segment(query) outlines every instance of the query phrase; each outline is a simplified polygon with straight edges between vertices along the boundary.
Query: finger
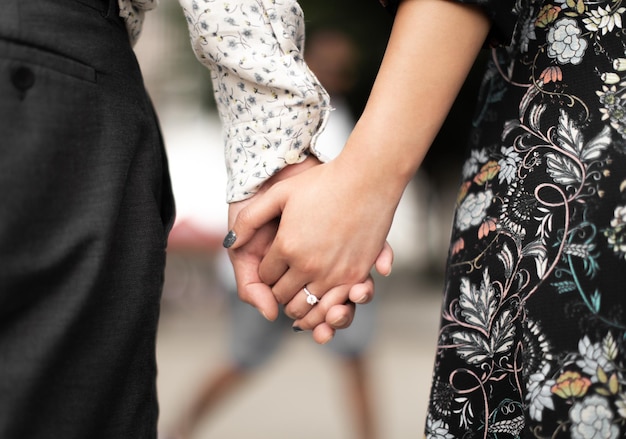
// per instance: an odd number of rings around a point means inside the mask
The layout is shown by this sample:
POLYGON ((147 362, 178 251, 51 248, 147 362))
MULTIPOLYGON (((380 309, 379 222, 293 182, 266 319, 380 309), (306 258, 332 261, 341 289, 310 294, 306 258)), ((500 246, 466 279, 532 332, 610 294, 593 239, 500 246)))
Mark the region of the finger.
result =
MULTIPOLYGON (((260 278, 267 284, 272 285, 272 291, 277 302, 285 305, 292 301, 296 297, 301 293, 302 297, 301 303, 306 302, 306 295, 303 290, 303 288, 307 283, 308 279, 299 274, 295 269, 287 269, 278 280, 271 282, 263 275, 260 274, 260 278)), ((315 289, 315 285, 308 285, 306 288, 320 300, 323 295, 317 292, 321 290, 315 289)), ((259 270, 261 274, 265 258, 261 263, 259 270)))
POLYGON ((331 306, 337 302, 333 302, 333 295, 342 294, 347 297, 347 287, 345 287, 343 292, 337 287, 323 295, 319 293, 314 293, 315 289, 314 284, 301 288, 289 302, 285 304, 284 310, 287 316, 295 320, 302 319, 304 316, 309 315, 308 323, 305 329, 311 329, 316 325, 324 321, 326 313, 331 306), (331 294, 325 301, 321 301, 327 294, 331 294))
POLYGON ((311 313, 310 321, 313 323, 302 329, 312 329, 315 325, 324 321, 326 312, 328 307, 322 304, 321 297, 314 294, 306 287, 299 290, 296 294, 284 307, 284 313, 290 318, 297 322, 307 314, 311 313))
POLYGON ((375 290, 374 286, 374 282, 373 277, 369 276, 363 283, 356 284, 351 287, 349 294, 349 300, 355 303, 359 304, 363 304, 368 303, 373 299, 375 290))
POLYGON ((238 290, 240 299, 256 308, 261 314, 265 318, 270 321, 274 321, 278 316, 279 310, 277 302, 275 300, 270 287, 262 283, 250 283, 238 290))
MULTIPOLYGON (((376 270, 380 275, 384 276, 388 276, 391 274, 393 261, 394 257, 393 250, 389 243, 386 240, 381 252, 378 256, 375 265, 376 270)), ((361 301, 357 303, 362 303, 361 301)))
POLYGON ((335 305, 329 309, 326 315, 326 323, 330 325, 333 329, 344 329, 350 326, 354 318, 356 310, 355 304, 351 302, 347 302, 346 304, 339 305, 335 305))
MULTIPOLYGON (((314 341, 320 344, 325 344, 334 338, 336 332, 335 325, 325 322, 313 327, 312 334, 314 341)), ((329 310, 329 315, 337 311, 339 316, 348 316, 349 319, 344 327, 349 326, 353 319, 355 310, 354 304, 348 304, 346 305, 336 305, 329 310)), ((301 332, 302 330, 294 324, 294 328, 298 328, 296 332, 301 332)), ((339 317, 342 319, 345 317, 339 317)))
POLYGON ((267 319, 272 321, 276 319, 279 311, 278 306, 270 287, 262 283, 258 277, 257 270, 258 264, 250 255, 240 254, 236 251, 230 251, 229 254, 234 270, 238 293, 240 300, 253 306, 267 319))
MULTIPOLYGON (((285 312, 295 320, 293 325, 305 330, 310 330, 322 323, 327 321, 327 314, 334 306, 346 304, 349 290, 349 285, 341 285, 326 292, 316 304, 311 304, 307 302, 307 295, 304 293, 300 293, 289 303, 285 307, 285 312)), ((337 322, 338 325, 344 324, 347 322, 337 322)))
POLYGON ((283 258, 278 256, 279 252, 275 237, 274 241, 260 263, 258 275, 266 284, 275 286, 280 283, 277 291, 279 297, 284 297, 285 303, 294 295, 297 290, 301 288, 304 284, 302 279, 298 280, 294 271, 289 272, 289 266, 283 258))
POLYGON ((257 230, 274 219, 280 216, 284 205, 283 192, 279 190, 271 190, 278 186, 274 186, 262 195, 255 196, 253 200, 245 207, 239 211, 230 230, 227 234, 223 242, 223 247, 231 249, 237 249, 249 241, 254 235, 257 230))
POLYGON ((322 323, 313 329, 312 334, 314 341, 319 344, 325 344, 332 340, 335 334, 335 330, 331 326, 326 323, 322 323))

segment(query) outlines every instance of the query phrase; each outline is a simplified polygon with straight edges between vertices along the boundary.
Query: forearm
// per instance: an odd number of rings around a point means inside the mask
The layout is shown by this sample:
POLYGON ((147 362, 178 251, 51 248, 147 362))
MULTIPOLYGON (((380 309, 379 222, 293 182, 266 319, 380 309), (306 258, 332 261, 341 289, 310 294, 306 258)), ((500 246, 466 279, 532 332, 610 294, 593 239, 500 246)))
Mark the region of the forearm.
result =
POLYGON ((398 197, 417 169, 440 128, 484 41, 489 29, 488 19, 476 8, 445 0, 405 0, 400 4, 383 61, 366 107, 343 151, 339 157, 351 168, 368 175, 368 179, 376 186, 367 189, 387 191, 386 195, 398 197))

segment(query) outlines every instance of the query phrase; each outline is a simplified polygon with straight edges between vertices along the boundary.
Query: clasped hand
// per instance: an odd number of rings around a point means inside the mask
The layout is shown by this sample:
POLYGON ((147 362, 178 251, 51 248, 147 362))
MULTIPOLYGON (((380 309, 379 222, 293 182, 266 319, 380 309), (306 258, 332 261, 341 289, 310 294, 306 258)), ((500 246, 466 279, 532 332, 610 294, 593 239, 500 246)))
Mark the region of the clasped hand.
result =
POLYGON ((267 320, 274 320, 279 314, 279 305, 284 305, 284 312, 294 320, 294 330, 311 330, 314 340, 319 343, 326 343, 334 336, 335 330, 348 327, 354 318, 355 303, 364 304, 373 299, 374 283, 369 271, 374 267, 381 275, 389 275, 394 254, 385 240, 391 223, 393 209, 387 214, 375 202, 376 197, 359 197, 349 179, 338 173, 333 163, 321 164, 315 159, 308 158, 302 164, 289 166, 266 182, 258 194, 247 200, 231 204, 229 208, 230 245, 229 254, 234 269, 240 299, 256 308, 267 320), (312 305, 308 302, 304 287, 320 301, 312 305))

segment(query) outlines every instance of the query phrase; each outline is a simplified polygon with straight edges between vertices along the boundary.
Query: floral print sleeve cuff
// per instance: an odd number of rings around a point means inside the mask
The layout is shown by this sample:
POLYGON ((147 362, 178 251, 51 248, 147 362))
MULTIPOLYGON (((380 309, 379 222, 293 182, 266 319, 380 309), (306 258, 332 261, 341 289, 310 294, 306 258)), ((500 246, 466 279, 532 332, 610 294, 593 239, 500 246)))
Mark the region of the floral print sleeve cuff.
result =
POLYGON ((330 108, 328 95, 303 60, 304 30, 303 14, 297 0, 255 0, 222 2, 214 0, 180 0, 188 24, 192 46, 198 59, 211 70, 216 102, 225 133, 225 153, 228 179, 227 190, 227 202, 243 200, 253 195, 266 180, 288 165, 301 162, 312 152, 325 162, 315 150, 315 143, 326 122, 330 108))

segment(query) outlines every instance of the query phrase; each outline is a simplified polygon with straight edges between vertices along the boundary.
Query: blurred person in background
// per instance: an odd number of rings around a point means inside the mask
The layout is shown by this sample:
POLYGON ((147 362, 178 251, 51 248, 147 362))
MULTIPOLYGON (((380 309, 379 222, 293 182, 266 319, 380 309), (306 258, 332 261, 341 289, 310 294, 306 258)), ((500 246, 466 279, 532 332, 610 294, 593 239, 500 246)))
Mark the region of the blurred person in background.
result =
MULTIPOLYGON (((220 283, 227 296, 230 358, 216 372, 209 375, 181 417, 179 422, 166 437, 177 439, 187 439, 191 437, 199 422, 210 415, 217 406, 246 382, 256 370, 263 366, 275 353, 288 334, 294 334, 291 330, 292 321, 281 312, 275 322, 269 322, 250 306, 239 299, 233 270, 226 253, 222 251, 217 257, 218 265, 217 272, 220 283)), ((354 118, 344 97, 351 91, 358 73, 358 53, 356 45, 344 32, 332 29, 318 29, 307 37, 305 55, 308 65, 330 94, 333 108, 324 131, 318 139, 320 149, 329 158, 335 157, 340 152, 354 125, 354 118)), ((344 405, 354 418, 354 437, 360 439, 375 439, 377 426, 376 417, 367 370, 367 348, 374 335, 376 311, 376 304, 372 302, 369 306, 360 308, 349 328, 339 332, 326 347, 337 356, 344 368, 348 399, 344 405)), ((213 247, 206 250, 213 253, 213 247)))
MULTIPOLYGON (((202 421, 210 418, 219 405, 236 392, 242 391, 241 387, 275 355, 287 336, 294 334, 291 330, 292 321, 284 313, 280 313, 275 322, 268 322, 253 308, 239 299, 230 262, 225 252, 218 259, 218 272, 221 284, 227 297, 225 316, 228 321, 228 347, 229 357, 197 387, 197 393, 191 395, 190 403, 184 409, 176 424, 168 428, 161 439, 187 439, 201 436, 193 435, 202 421)), ((354 437, 360 439, 373 439, 377 437, 377 417, 368 374, 367 348, 373 336, 375 320, 375 305, 360 308, 350 327, 337 333, 333 340, 324 346, 335 355, 344 370, 345 376, 341 381, 347 387, 343 390, 346 400, 343 406, 353 420, 354 437)), ((259 431, 259 435, 280 435, 280 424, 274 430, 266 432, 259 431)), ((292 388, 297 391, 297 383, 293 383, 292 388)))

